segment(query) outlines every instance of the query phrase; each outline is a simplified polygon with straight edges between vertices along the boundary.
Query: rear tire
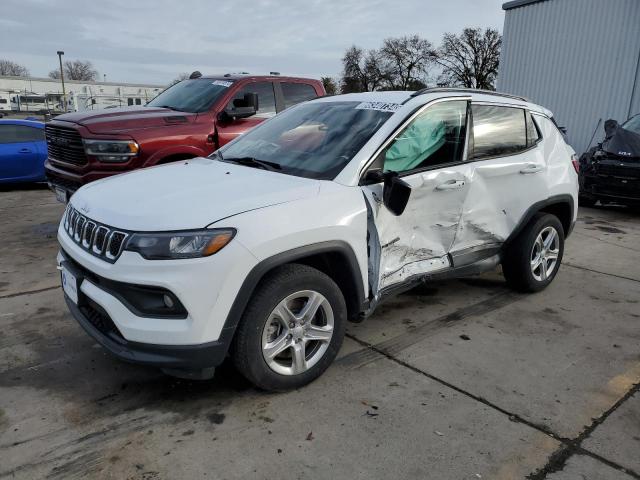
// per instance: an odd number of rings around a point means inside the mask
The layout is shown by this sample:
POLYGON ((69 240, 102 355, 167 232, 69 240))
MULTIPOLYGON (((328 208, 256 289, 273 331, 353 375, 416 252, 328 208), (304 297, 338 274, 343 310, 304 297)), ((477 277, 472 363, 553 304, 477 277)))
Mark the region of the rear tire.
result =
POLYGON ((555 215, 541 212, 534 216, 529 223, 510 245, 505 252, 502 264, 504 276, 509 286, 517 291, 526 292, 537 292, 547 287, 553 280, 559 269, 562 259, 564 248, 564 231, 561 223, 555 215))
POLYGON ((318 378, 334 360, 342 344, 345 332, 347 313, 346 304, 340 289, 330 277, 315 268, 299 264, 289 264, 275 269, 261 281, 249 302, 237 329, 232 354, 234 363, 239 372, 257 387, 270 391, 284 391, 301 387, 318 378))

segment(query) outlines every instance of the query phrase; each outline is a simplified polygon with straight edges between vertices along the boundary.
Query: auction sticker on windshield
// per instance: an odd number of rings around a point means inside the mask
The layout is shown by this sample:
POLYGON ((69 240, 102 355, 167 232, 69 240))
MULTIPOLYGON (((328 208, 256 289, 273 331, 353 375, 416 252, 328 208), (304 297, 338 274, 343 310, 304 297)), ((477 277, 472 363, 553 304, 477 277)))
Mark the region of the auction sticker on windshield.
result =
POLYGON ((227 87, 231 86, 233 83, 234 82, 220 80, 216 80, 212 82, 213 85, 217 85, 227 87))
POLYGON ((383 102, 362 102, 355 107, 356 109, 375 110, 381 111, 394 112, 401 108, 402 104, 383 102))
POLYGON ((64 293, 76 304, 78 303, 78 284, 76 277, 63 266, 61 266, 61 281, 64 293))

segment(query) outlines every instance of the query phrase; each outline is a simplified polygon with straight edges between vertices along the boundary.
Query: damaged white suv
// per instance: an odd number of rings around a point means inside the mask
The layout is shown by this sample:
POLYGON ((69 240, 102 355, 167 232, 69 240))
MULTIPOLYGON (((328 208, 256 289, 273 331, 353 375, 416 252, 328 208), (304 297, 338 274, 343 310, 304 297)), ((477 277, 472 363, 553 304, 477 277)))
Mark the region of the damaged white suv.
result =
POLYGON ((490 92, 450 89, 428 89, 417 92, 378 92, 327 97, 294 106, 228 144, 212 156, 137 171, 86 185, 72 197, 59 228, 59 262, 66 301, 74 317, 95 340, 121 359, 159 367, 173 375, 206 378, 229 354, 240 372, 256 385, 267 390, 284 390, 304 385, 319 376, 333 361, 343 341, 346 320, 361 321, 386 298, 428 280, 480 273, 501 264, 508 283, 518 290, 534 292, 547 287, 559 270, 566 236, 570 233, 577 214, 578 175, 572 163, 574 151, 565 143, 548 110, 520 98, 490 92))

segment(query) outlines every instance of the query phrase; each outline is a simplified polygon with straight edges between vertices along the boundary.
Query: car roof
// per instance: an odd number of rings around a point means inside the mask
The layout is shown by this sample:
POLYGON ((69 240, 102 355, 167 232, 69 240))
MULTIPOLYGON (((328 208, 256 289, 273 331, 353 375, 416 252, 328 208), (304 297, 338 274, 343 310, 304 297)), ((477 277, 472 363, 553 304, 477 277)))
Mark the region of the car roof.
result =
POLYGON ((4 124, 8 124, 28 126, 38 128, 44 128, 44 122, 31 120, 13 119, 0 119, 0 125, 4 124))
POLYGON ((244 80, 267 80, 271 81, 276 80, 289 80, 309 82, 311 81, 315 82, 319 82, 319 80, 311 78, 295 77, 290 76, 272 75, 261 75, 239 74, 226 74, 224 75, 204 75, 198 78, 217 80, 233 81, 244 80))
POLYGON ((549 110, 522 97, 496 92, 470 89, 448 88, 432 88, 415 92, 411 91, 380 91, 344 94, 317 98, 313 102, 357 101, 362 102, 378 102, 400 104, 410 106, 414 108, 439 98, 464 97, 470 97, 475 101, 480 102, 497 103, 527 108, 532 111, 538 112, 550 117, 553 115, 549 110))

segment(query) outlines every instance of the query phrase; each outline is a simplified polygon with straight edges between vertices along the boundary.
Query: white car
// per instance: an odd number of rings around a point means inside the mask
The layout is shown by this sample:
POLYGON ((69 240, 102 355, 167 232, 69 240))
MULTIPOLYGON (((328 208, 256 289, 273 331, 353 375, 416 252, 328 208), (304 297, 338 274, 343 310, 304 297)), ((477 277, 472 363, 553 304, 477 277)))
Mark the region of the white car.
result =
POLYGON ((427 89, 416 92, 374 92, 321 98, 289 108, 206 158, 199 158, 125 174, 86 185, 73 196, 57 231, 61 248, 58 259, 66 301, 73 316, 93 338, 121 359, 160 367, 169 374, 206 379, 229 354, 242 375, 262 389, 283 390, 299 387, 318 377, 332 363, 342 343, 347 320, 362 321, 385 299, 427 280, 481 273, 502 264, 507 282, 517 290, 535 292, 547 286, 559 271, 565 240, 576 220, 578 184, 574 152, 564 141, 548 110, 518 97, 480 91, 453 89, 427 89))

